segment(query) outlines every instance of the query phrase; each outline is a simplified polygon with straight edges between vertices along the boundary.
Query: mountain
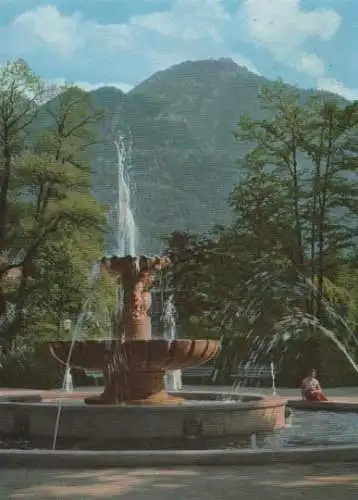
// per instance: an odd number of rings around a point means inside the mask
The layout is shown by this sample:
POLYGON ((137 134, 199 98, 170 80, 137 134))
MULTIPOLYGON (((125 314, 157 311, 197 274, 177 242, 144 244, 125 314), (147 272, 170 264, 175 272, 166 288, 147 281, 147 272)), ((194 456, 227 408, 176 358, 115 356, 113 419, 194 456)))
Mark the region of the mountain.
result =
MULTIPOLYGON (((262 85, 269 84, 268 80, 241 67, 228 58, 219 60, 187 61, 156 73, 126 94, 115 88, 100 88, 91 93, 94 104, 104 108, 106 116, 99 128, 100 143, 91 150, 94 190, 99 199, 111 204, 116 203, 117 189, 117 158, 114 143, 120 132, 125 136, 132 149, 130 177, 135 188, 133 197, 135 217, 139 231, 139 251, 150 252, 159 252, 162 245, 161 239, 174 230, 206 231, 216 224, 225 224, 231 221, 232 214, 227 203, 228 196, 240 175, 236 161, 245 154, 248 148, 233 137, 240 115, 248 114, 257 119, 264 117, 264 112, 260 107, 258 93, 262 85)), ((312 92, 302 90, 302 99, 306 98, 312 92)))

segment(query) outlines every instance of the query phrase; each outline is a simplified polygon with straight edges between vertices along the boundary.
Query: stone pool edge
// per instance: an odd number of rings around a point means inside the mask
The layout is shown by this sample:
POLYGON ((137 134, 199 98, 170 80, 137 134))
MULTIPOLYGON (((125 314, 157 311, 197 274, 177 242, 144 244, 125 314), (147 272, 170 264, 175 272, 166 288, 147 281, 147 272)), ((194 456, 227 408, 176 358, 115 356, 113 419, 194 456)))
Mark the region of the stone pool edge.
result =
POLYGON ((248 466, 278 464, 298 464, 358 462, 358 446, 345 446, 309 447, 296 449, 272 450, 211 450, 149 451, 84 451, 76 450, 72 451, 60 450, 51 451, 47 450, 0 450, 0 468, 53 469, 82 469, 123 468, 173 467, 210 466, 248 466))
POLYGON ((287 399, 287 407, 298 410, 303 411, 331 412, 336 413, 358 413, 358 402, 350 401, 343 401, 333 400, 325 402, 313 402, 302 400, 297 400, 287 399))

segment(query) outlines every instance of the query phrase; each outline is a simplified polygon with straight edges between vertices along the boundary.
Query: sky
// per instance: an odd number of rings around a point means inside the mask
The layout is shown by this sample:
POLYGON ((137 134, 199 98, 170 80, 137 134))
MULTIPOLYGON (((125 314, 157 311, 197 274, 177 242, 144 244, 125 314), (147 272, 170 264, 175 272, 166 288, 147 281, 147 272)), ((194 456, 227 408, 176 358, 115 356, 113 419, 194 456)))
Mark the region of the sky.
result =
POLYGON ((87 89, 92 89, 105 85, 112 85, 127 91, 154 73, 182 61, 222 57, 231 58, 239 64, 270 79, 280 77, 289 83, 308 88, 319 88, 338 93, 349 99, 358 99, 358 53, 357 48, 358 31, 358 0, 0 0, 0 61, 24 58, 36 73, 47 81, 55 83, 75 83, 87 89))

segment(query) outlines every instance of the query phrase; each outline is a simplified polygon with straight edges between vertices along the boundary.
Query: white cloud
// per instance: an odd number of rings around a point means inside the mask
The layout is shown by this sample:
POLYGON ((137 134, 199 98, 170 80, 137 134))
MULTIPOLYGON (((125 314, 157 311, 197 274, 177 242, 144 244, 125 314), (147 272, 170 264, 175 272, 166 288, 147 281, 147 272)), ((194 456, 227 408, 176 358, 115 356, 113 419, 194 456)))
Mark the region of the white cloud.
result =
POLYGON ((231 17, 225 9, 222 0, 176 0, 172 6, 171 10, 162 12, 154 12, 150 14, 139 16, 134 16, 131 20, 132 25, 139 26, 159 33, 163 35, 175 37, 179 39, 192 41, 199 40, 203 38, 210 38, 218 42, 222 40, 220 29, 223 22, 231 22, 231 17))
MULTIPOLYGON (((29 48, 36 44, 42 43, 50 47, 60 56, 71 56, 80 48, 101 47, 108 50, 125 49, 133 49, 139 39, 151 32, 185 41, 195 41, 208 38, 218 42, 221 40, 220 28, 223 22, 228 22, 231 18, 224 8, 222 0, 176 0, 170 10, 132 17, 125 23, 101 24, 85 18, 77 13, 71 15, 63 14, 53 5, 40 6, 33 10, 26 11, 17 17, 7 29, 19 43, 20 34, 24 42, 25 38, 29 48)), ((142 46, 143 51, 147 48, 142 46)))
POLYGON ((101 24, 85 19, 78 13, 70 15, 62 14, 54 5, 39 6, 33 10, 26 11, 15 18, 5 31, 19 52, 30 52, 45 47, 61 57, 68 58, 73 56, 81 50, 86 49, 90 51, 91 47, 113 49, 129 48, 131 44, 131 32, 129 26, 124 24, 101 24))
MULTIPOLYGON (((92 91, 97 89, 101 87, 114 87, 120 89, 125 93, 130 91, 134 86, 124 83, 118 82, 94 82, 80 81, 70 82, 86 91, 92 91)), ((51 79, 49 82, 50 85, 62 86, 68 83, 64 78, 58 78, 56 79, 51 79)))
POLYGON ((70 16, 61 15, 55 6, 45 6, 39 7, 32 11, 27 11, 18 16, 9 27, 15 37, 18 35, 18 41, 20 41, 20 35, 22 43, 28 42, 31 46, 31 40, 44 43, 53 48, 60 56, 71 56, 81 43, 81 38, 78 36, 79 32, 81 17, 77 14, 70 16))
POLYGON ((116 24, 100 24, 87 21, 82 27, 82 36, 86 39, 89 44, 98 44, 111 50, 115 49, 131 49, 133 42, 133 35, 130 26, 122 23, 116 24))
POLYGON ((128 84, 119 82, 97 82, 93 83, 82 81, 77 81, 79 82, 75 82, 75 85, 85 90, 90 91, 95 90, 101 87, 114 87, 122 90, 122 91, 126 93, 133 89, 133 85, 128 84))
POLYGON ((293 48, 300 48, 308 37, 317 37, 323 40, 329 40, 337 31, 340 25, 341 19, 338 13, 331 9, 326 9, 322 8, 309 11, 302 9, 300 0, 244 0, 243 8, 249 32, 252 37, 274 51, 279 53, 289 47, 289 50, 293 48))
POLYGON ((236 14, 230 14, 225 8, 225 0, 172 0, 167 10, 155 11, 155 2, 153 2, 153 13, 133 16, 123 23, 101 24, 78 13, 64 14, 55 5, 45 5, 23 12, 6 27, 0 30, 0 56, 5 59, 22 56, 30 60, 36 56, 36 62, 44 58, 55 66, 56 74, 64 74, 70 71, 83 72, 83 80, 90 79, 95 75, 97 82, 80 81, 75 83, 88 91, 104 85, 111 85, 127 91, 132 87, 127 82, 136 83, 151 73, 185 60, 226 57, 230 57, 240 65, 255 73, 260 74, 254 63, 236 49, 242 32, 246 40, 250 39, 268 50, 277 62, 288 65, 315 79, 319 87, 336 92, 350 99, 358 95, 356 90, 346 88, 337 80, 326 77, 324 60, 310 50, 310 42, 318 40, 325 42, 330 40, 340 27, 341 18, 337 12, 330 8, 304 9, 302 0, 242 0, 236 14))
POLYGON ((252 40, 267 48, 277 60, 294 66, 312 76, 316 76, 324 73, 324 63, 314 54, 307 53, 306 44, 311 39, 320 39, 326 42, 333 37, 339 28, 341 21, 340 15, 334 9, 320 8, 310 10, 302 8, 300 0, 245 0, 239 16, 245 21, 247 31, 252 40))
POLYGON ((0 54, 4 59, 16 57, 20 54, 31 62, 33 56, 38 61, 44 58, 56 67, 56 72, 62 71, 61 65, 66 64, 64 72, 81 69, 85 75, 84 80, 96 73, 99 81, 122 81, 135 83, 152 73, 184 60, 227 57, 233 57, 238 63, 257 73, 257 69, 251 61, 237 50, 234 43, 237 38, 237 18, 227 12, 224 0, 173 0, 166 11, 154 11, 150 14, 133 16, 124 23, 101 24, 78 13, 70 15, 62 13, 56 6, 49 5, 26 11, 0 32, 0 54), (6 48, 1 48, 1 40, 6 40, 6 48))
POLYGON ((244 0, 243 6, 240 12, 241 19, 245 23, 247 32, 252 40, 269 50, 277 61, 286 64, 315 79, 318 89, 325 90, 338 94, 349 100, 358 99, 358 89, 349 89, 341 82, 333 78, 326 78, 326 69, 324 60, 316 54, 309 50, 309 43, 313 40, 319 40, 326 42, 332 39, 339 29, 341 22, 341 16, 334 10, 330 8, 321 8, 311 9, 303 8, 301 0, 244 0))
POLYGON ((303 53, 299 58, 298 56, 295 67, 301 71, 315 77, 320 77, 325 74, 325 65, 323 59, 319 57, 315 54, 311 54, 303 53))
POLYGON ((200 22, 202 23, 196 25, 191 22, 180 24, 172 12, 155 12, 155 13, 144 16, 135 17, 131 20, 134 25, 153 31, 165 36, 170 36, 184 40, 195 41, 207 36, 220 41, 221 37, 216 28, 210 23, 200 22))
POLYGON ((346 99, 351 101, 358 100, 358 88, 354 89, 349 88, 345 87, 343 83, 333 78, 322 78, 318 80, 317 85, 318 89, 323 90, 334 93, 340 95, 346 99))

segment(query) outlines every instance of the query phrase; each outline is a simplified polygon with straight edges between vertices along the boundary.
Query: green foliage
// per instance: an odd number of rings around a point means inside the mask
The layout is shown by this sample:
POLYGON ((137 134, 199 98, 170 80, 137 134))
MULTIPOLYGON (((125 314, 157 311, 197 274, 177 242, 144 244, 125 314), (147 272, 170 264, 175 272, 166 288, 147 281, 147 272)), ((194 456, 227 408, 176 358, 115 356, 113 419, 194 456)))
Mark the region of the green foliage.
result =
POLYGON ((64 317, 72 317, 80 311, 83 302, 91 291, 89 276, 93 263, 102 255, 105 234, 107 230, 104 206, 97 202, 91 190, 91 168, 87 151, 96 141, 94 133, 97 122, 103 118, 102 113, 93 108, 90 96, 85 92, 73 86, 49 88, 31 72, 26 63, 19 61, 2 66, 0 73, 0 250, 4 263, 0 269, 0 284, 6 308, 3 318, 1 336, 9 341, 16 336, 38 339, 61 334, 60 324, 64 317), (19 272, 15 279, 9 279, 9 271, 14 268, 19 272))
POLYGON ((13 388, 38 389, 51 389, 62 386, 63 372, 63 367, 60 365, 50 356, 48 351, 41 345, 30 347, 24 347, 12 350, 5 353, 0 356, 0 387, 13 388))
POLYGON ((212 323, 210 319, 211 301, 212 302, 210 277, 212 263, 211 259, 210 250, 214 245, 213 241, 207 238, 200 238, 193 234, 182 232, 173 232, 168 241, 168 254, 171 259, 173 266, 170 275, 170 281, 175 291, 175 300, 176 308, 180 318, 181 335, 188 337, 217 337, 216 331, 212 331, 212 323))
MULTIPOLYGON (((176 258, 173 276, 182 289, 181 293, 189 296, 186 307, 180 307, 180 321, 190 322, 190 302, 194 300, 197 307, 195 315, 197 324, 210 320, 212 331, 228 341, 224 343, 222 366, 227 366, 226 359, 237 360, 231 351, 241 349, 240 345, 251 342, 251 355, 267 357, 268 351, 273 360, 289 349, 303 353, 304 361, 301 365, 303 372, 312 366, 321 367, 324 362, 322 345, 332 341, 346 355, 356 350, 355 339, 357 308, 347 288, 358 289, 354 274, 343 270, 346 263, 351 270, 350 256, 357 234, 355 222, 358 188, 356 173, 356 165, 358 110, 356 104, 337 103, 331 96, 313 95, 303 102, 300 93, 278 82, 261 91, 262 106, 267 112, 266 117, 258 119, 248 116, 240 118, 237 136, 251 148, 239 162, 241 178, 233 190, 229 200, 236 219, 230 227, 214 231, 204 246, 194 235, 181 235, 181 259, 176 258), (255 343, 257 338, 263 339, 261 349, 255 343), (196 299, 203 291, 205 301, 196 299)), ((168 250, 175 253, 177 239, 171 237, 168 250)), ((241 355, 248 356, 250 351, 245 348, 241 355)))
MULTIPOLYGON (((96 311, 96 317, 100 324, 104 321, 101 317, 103 309, 107 308, 111 310, 114 304, 115 287, 109 276, 103 275, 93 284, 90 279, 91 268, 101 251, 101 245, 89 239, 90 235, 86 235, 84 231, 72 234, 70 238, 60 233, 53 238, 48 240, 46 245, 41 250, 36 260, 37 280, 29 283, 28 293, 29 297, 27 305, 32 314, 26 314, 25 328, 27 338, 52 340, 65 334, 61 326, 68 317, 74 321, 85 302, 90 298, 92 304, 96 311), (97 307, 100 303, 101 307, 97 307)), ((102 329, 107 329, 107 337, 109 333, 108 325, 102 329)))
MULTIPOLYGON (((247 141, 255 141, 255 145, 240 164, 245 173, 243 181, 234 191, 231 200, 233 208, 238 215, 237 224, 249 230, 259 238, 263 237, 261 248, 266 244, 287 259, 296 275, 300 273, 318 278, 321 290, 324 276, 331 269, 338 257, 337 252, 343 247, 348 250, 356 231, 350 222, 357 203, 358 185, 355 177, 356 163, 354 156, 358 144, 354 132, 358 122, 358 110, 355 104, 341 107, 319 95, 313 97, 304 105, 300 104, 299 95, 296 91, 289 92, 281 83, 263 90, 262 97, 265 106, 276 112, 272 118, 264 120, 241 119, 239 136, 247 141)), ((320 299, 319 294, 316 302, 310 305, 311 310, 320 315, 320 299)))

